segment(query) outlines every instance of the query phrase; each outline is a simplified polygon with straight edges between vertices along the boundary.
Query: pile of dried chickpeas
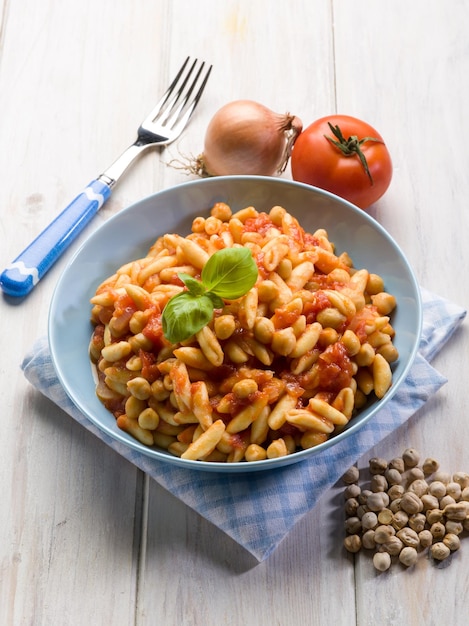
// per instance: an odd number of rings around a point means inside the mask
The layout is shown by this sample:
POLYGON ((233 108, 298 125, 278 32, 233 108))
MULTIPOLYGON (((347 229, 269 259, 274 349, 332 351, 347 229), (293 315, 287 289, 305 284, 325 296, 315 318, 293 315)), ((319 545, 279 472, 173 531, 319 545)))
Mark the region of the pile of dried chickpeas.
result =
POLYGON ((401 456, 388 461, 381 458, 370 458, 368 465, 369 482, 359 486, 360 473, 358 467, 353 466, 343 475, 346 519, 345 524, 346 536, 343 544, 348 552, 357 553, 363 548, 373 554, 373 565, 379 571, 387 571, 394 562, 399 562, 406 567, 414 565, 422 554, 428 555, 437 562, 443 561, 460 548, 462 536, 469 531, 469 474, 462 472, 452 474, 440 470, 438 461, 427 457, 422 463, 419 452, 413 448, 407 448, 401 456))

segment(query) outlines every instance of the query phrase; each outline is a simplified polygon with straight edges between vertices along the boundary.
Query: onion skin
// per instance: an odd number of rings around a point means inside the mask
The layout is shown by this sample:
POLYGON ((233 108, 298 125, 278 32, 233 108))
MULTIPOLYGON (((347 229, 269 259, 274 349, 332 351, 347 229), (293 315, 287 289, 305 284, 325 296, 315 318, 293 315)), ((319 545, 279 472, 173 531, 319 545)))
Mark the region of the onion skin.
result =
POLYGON ((288 113, 283 115, 275 113, 263 105, 250 100, 236 100, 225 105, 215 113, 206 130, 203 153, 197 158, 196 172, 202 176, 241 175, 258 175, 271 176, 282 173, 287 165, 293 144, 303 128, 300 118, 288 113))

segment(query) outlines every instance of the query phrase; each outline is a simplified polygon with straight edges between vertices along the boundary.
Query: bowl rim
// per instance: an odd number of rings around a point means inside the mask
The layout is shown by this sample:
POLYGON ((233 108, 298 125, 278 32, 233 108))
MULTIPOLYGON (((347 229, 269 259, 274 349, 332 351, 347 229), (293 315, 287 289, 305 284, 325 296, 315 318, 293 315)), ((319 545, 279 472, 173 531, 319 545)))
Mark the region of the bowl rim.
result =
POLYGON ((193 180, 170 186, 144 197, 120 210, 102 223, 81 244, 63 270, 55 286, 50 305, 48 319, 48 340, 52 363, 58 379, 72 403, 95 426, 114 440, 154 460, 181 468, 224 473, 242 473, 265 470, 282 467, 309 459, 335 445, 359 430, 387 405, 405 380, 418 352, 423 324, 423 308, 420 289, 413 270, 401 248, 390 234, 374 217, 350 202, 325 190, 303 183, 282 178, 248 175, 235 175, 193 180), (417 325, 414 343, 407 362, 401 372, 399 378, 392 386, 383 399, 375 404, 366 416, 359 421, 351 420, 344 430, 315 447, 298 451, 285 457, 257 461, 232 463, 198 461, 179 458, 161 449, 148 447, 122 431, 115 431, 107 427, 85 409, 77 393, 62 373, 60 362, 60 357, 55 348, 55 335, 54 320, 61 288, 69 270, 87 247, 112 223, 121 219, 128 213, 150 202, 155 198, 176 190, 181 191, 194 186, 222 184, 227 181, 256 182, 300 188, 309 192, 313 192, 346 206, 350 210, 356 213, 382 235, 394 248, 407 271, 415 297, 415 303, 417 307, 417 325))

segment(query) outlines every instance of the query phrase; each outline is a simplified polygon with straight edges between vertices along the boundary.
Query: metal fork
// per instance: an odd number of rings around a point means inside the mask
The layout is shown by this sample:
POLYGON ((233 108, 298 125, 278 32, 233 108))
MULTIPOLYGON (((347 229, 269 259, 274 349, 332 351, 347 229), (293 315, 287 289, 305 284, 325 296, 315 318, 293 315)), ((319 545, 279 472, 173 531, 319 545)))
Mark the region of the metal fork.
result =
POLYGON ((23 297, 29 293, 83 229, 91 220, 110 196, 112 188, 135 159, 143 152, 151 147, 168 145, 180 135, 187 124, 199 101, 208 80, 212 68, 211 64, 204 72, 204 61, 197 69, 198 59, 191 63, 188 57, 165 93, 155 107, 138 128, 137 139, 113 164, 87 186, 0 275, 0 285, 3 291, 10 296, 23 297))

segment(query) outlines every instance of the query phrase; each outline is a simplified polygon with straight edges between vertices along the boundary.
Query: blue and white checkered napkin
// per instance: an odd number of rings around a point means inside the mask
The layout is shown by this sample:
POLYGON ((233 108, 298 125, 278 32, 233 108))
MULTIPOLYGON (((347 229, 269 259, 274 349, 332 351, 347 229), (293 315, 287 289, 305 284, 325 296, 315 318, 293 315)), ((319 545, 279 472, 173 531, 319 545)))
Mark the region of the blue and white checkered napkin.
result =
POLYGON ((342 474, 368 450, 402 424, 421 407, 447 380, 428 363, 450 337, 465 317, 466 311, 460 307, 427 291, 422 289, 424 308, 423 334, 419 353, 405 382, 385 408, 355 434, 307 460, 282 468, 253 473, 233 474, 187 470, 151 459, 116 442, 96 428, 72 403, 58 381, 50 356, 47 339, 41 338, 25 358, 22 365, 26 378, 38 389, 86 428, 154 479, 162 486, 235 540, 260 561, 268 557, 297 522, 314 507, 323 493, 335 484, 342 474))

